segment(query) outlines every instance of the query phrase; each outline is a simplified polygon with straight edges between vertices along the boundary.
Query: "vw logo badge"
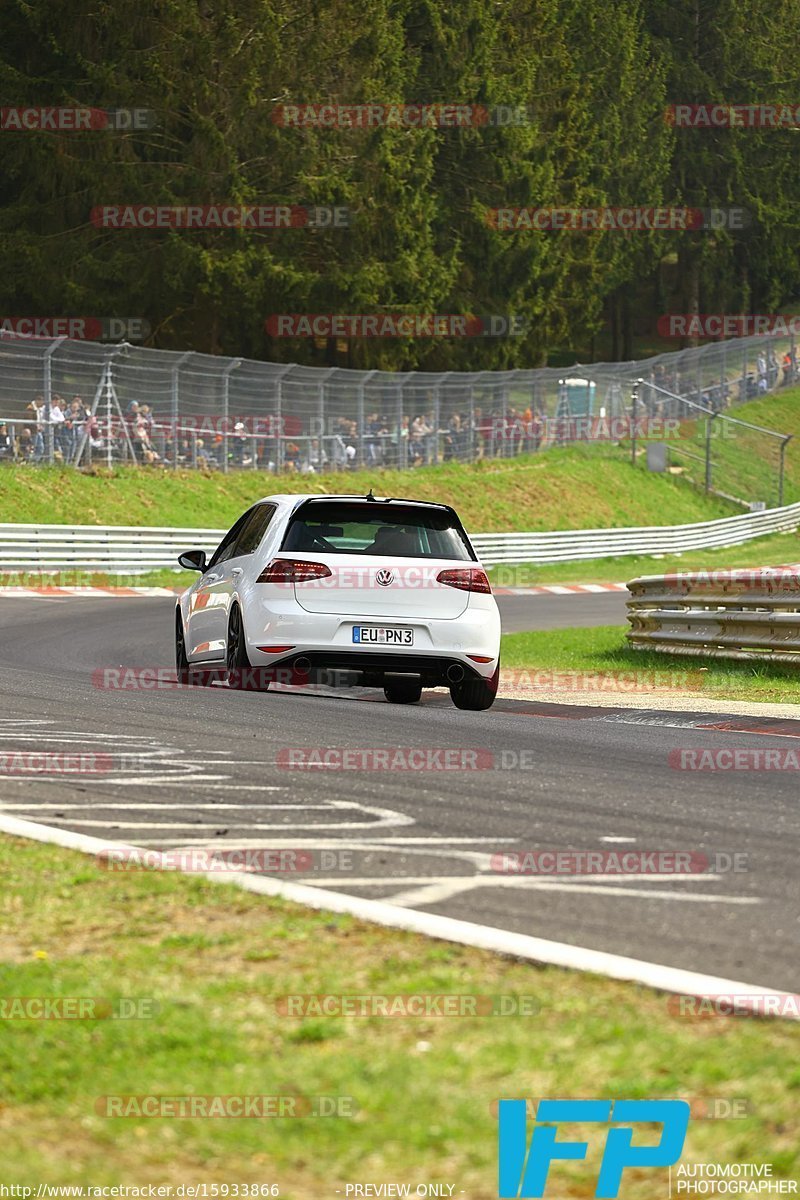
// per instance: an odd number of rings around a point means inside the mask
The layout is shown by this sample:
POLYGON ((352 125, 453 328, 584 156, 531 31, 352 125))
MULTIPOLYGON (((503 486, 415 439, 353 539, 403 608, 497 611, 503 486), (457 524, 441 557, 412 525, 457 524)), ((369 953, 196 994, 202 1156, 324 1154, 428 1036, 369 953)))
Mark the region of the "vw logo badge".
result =
POLYGON ((394 580, 394 575, 392 571, 388 569, 381 569, 376 574, 376 580, 379 585, 385 587, 390 585, 394 580))

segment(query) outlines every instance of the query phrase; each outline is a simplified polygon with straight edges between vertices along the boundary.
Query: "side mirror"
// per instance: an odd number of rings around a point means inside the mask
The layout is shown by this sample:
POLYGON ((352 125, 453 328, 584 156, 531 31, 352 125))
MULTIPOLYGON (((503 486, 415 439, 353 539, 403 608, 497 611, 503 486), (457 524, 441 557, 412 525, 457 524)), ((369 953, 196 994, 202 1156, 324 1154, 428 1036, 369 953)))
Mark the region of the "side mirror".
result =
POLYGON ((178 556, 178 563, 187 570, 195 570, 204 573, 207 567, 206 555, 203 550, 190 550, 183 553, 178 556))

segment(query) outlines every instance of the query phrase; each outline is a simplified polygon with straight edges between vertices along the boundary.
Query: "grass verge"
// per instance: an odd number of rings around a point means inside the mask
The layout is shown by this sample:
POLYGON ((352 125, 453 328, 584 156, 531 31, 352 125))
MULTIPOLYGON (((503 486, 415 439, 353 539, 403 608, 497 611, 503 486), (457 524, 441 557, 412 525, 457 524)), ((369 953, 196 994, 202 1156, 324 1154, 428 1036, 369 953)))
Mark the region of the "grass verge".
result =
POLYGON ((643 684, 651 679, 656 689, 680 688, 713 699, 756 701, 795 704, 800 700, 800 668, 789 665, 675 656, 629 649, 625 640, 626 626, 600 626, 592 628, 574 628, 507 634, 502 639, 502 668, 544 672, 576 673, 575 688, 579 690, 580 676, 598 677, 587 682, 587 690, 601 690, 606 693, 635 691, 628 679, 631 673, 639 674, 643 684), (685 684, 676 681, 688 676, 685 684))
POLYGON ((377 494, 449 503, 456 507, 467 529, 473 532, 519 531, 693 522, 735 514, 739 507, 692 487, 678 477, 631 469, 627 448, 598 443, 548 450, 541 454, 467 464, 445 464, 408 470, 375 470, 308 476, 286 474, 276 477, 263 472, 210 473, 129 468, 84 473, 65 468, 0 467, 0 521, 23 523, 94 524, 228 528, 244 509, 265 494, 280 492, 365 493, 373 486, 377 494))
MULTIPOLYGON (((168 874, 112 873, 69 851, 1 836, 0 865, 5 886, 0 921, 4 997, 152 997, 160 1007, 153 1020, 6 1020, 0 1046, 0 1133, 6 1182, 115 1184, 276 1182, 286 1197, 320 1197, 351 1181, 446 1181, 476 1200, 496 1196, 496 1124, 491 1105, 500 1096, 686 1097, 695 1102, 724 1098, 747 1102, 740 1119, 692 1120, 682 1162, 772 1160, 777 1175, 793 1175, 800 1164, 794 1128, 799 1080, 795 1027, 761 1020, 691 1019, 674 1015, 665 996, 639 987, 523 963, 269 900, 206 881, 168 874), (100 1095, 186 1094, 352 1096, 358 1115, 349 1118, 199 1119, 107 1118, 96 1112, 100 1095), (422 993, 524 997, 538 1010, 534 1017, 284 1017, 276 1009, 276 997, 290 993, 349 995, 422 993)), ((563 1195, 586 1196, 598 1163, 558 1166, 563 1195)), ((625 1173, 626 1199, 649 1200, 666 1180, 649 1171, 625 1173)))

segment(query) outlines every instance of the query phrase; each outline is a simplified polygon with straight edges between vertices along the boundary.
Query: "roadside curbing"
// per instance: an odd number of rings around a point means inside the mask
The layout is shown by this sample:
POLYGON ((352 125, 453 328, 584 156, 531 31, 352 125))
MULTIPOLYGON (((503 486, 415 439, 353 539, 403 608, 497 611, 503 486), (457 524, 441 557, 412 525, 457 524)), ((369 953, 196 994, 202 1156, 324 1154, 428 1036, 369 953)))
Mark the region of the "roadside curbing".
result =
MULTIPOLYGON (((656 990, 694 997, 735 995, 740 1008, 748 1009, 747 997, 753 997, 748 1014, 762 1016, 765 995, 778 1001, 795 999, 791 993, 761 985, 740 982, 486 926, 333 891, 285 882, 271 877, 242 872, 219 874, 205 871, 197 876, 216 883, 230 883, 249 892, 285 900, 318 910, 341 913, 385 927, 481 949, 522 960, 600 975, 608 978, 639 984, 656 990)), ((54 828, 0 813, 0 832, 77 851, 92 856, 113 851, 129 852, 139 849, 131 844, 110 842, 84 834, 54 828)), ((790 1020, 800 1020, 800 1011, 792 1011, 792 1005, 778 1005, 776 1016, 790 1020)))

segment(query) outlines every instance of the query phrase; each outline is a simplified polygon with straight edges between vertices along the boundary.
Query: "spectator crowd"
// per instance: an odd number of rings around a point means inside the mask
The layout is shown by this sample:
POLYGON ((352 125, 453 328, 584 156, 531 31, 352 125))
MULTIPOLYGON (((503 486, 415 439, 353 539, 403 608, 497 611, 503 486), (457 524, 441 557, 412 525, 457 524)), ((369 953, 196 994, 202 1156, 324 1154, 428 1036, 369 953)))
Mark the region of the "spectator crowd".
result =
MULTIPOLYGON (((409 416, 372 410, 365 413, 360 431, 358 420, 342 415, 325 419, 325 433, 305 428, 297 414, 285 415, 279 424, 276 418, 246 418, 230 422, 206 417, 199 422, 184 418, 177 423, 155 416, 149 404, 133 400, 111 418, 92 412, 79 394, 68 400, 53 392, 48 413, 43 395, 36 395, 27 406, 30 418, 0 421, 0 463, 38 464, 51 459, 57 463, 132 462, 155 468, 181 466, 205 469, 258 469, 272 472, 289 471, 307 474, 364 467, 415 467, 440 462, 506 457, 538 450, 541 444, 574 440, 577 434, 566 427, 574 414, 561 392, 553 417, 534 401, 524 407, 510 403, 446 407, 446 411, 426 407, 409 416)), ((778 359, 772 346, 758 352, 754 370, 746 369, 738 379, 721 381, 703 387, 658 363, 639 388, 639 400, 648 418, 689 417, 685 401, 719 412, 730 405, 800 381, 800 372, 794 345, 778 359)))

